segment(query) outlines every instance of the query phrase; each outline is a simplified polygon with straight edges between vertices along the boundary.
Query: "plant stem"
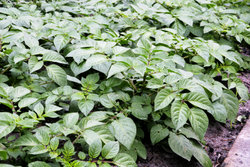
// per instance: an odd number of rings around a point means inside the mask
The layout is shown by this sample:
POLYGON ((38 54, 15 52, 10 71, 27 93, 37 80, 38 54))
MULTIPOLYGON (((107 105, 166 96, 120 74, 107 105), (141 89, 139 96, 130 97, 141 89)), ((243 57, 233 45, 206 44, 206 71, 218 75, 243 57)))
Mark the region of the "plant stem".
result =
POLYGON ((11 68, 11 66, 9 66, 5 69, 3 69, 5 70, 0 73, 3 74, 11 68))
POLYGON ((74 144, 75 144, 75 143, 81 136, 82 135, 78 135, 76 139, 71 143, 74 144))
POLYGON ((133 82, 133 80, 129 79, 129 82, 135 91, 137 91, 137 88, 133 82))
POLYGON ((17 113, 13 103, 11 100, 12 107, 13 105, 12 109, 13 113, 17 114, 15 113, 17 113))
MULTIPOLYGON (((130 84, 137 93, 137 88, 133 82, 133 79, 132 81, 129 77, 128 80, 130 84)), ((125 76, 127 75, 123 72, 121 73, 125 76)), ((125 79, 127 79, 126 77, 125 79)))

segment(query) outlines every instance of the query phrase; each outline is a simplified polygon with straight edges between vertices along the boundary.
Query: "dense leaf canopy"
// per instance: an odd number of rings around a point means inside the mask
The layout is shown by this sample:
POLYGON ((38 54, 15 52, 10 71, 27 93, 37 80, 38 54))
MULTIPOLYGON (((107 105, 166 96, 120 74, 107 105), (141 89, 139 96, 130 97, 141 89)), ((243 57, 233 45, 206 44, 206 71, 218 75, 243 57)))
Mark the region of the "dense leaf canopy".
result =
POLYGON ((1 167, 16 165, 35 167, 59 166, 72 167, 107 167, 114 165, 121 167, 135 167, 138 156, 146 160, 147 154, 144 142, 162 145, 168 144, 173 151, 189 161, 193 155, 204 167, 212 167, 212 163, 202 147, 203 139, 209 123, 208 114, 212 115, 217 121, 224 123, 228 120, 234 122, 238 110, 239 102, 248 100, 249 95, 247 89, 237 77, 239 71, 250 68, 250 58, 240 54, 240 46, 250 46, 250 5, 247 1, 227 0, 37 0, 29 1, 19 0, 13 1, 1 0, 0 5, 0 153, 1 167))

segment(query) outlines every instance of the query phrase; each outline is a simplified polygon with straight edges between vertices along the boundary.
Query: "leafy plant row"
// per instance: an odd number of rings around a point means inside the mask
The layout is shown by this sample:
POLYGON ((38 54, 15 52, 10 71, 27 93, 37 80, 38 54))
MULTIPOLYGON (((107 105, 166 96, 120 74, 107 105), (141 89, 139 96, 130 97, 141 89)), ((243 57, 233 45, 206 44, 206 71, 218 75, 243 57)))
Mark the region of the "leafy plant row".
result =
POLYGON ((174 152, 185 159, 190 160, 193 156, 205 167, 211 167, 212 163, 203 147, 205 143, 204 138, 209 122, 208 115, 212 115, 215 120, 224 123, 229 120, 233 123, 238 111, 239 102, 248 100, 248 90, 237 76, 239 71, 250 68, 250 58, 239 53, 239 45, 247 46, 250 44, 249 5, 246 1, 222 0, 106 0, 61 0, 11 1, 5 0, 0 2, 0 147, 0 159, 6 167, 19 165, 33 167, 61 166, 72 167, 107 167, 113 165, 124 167, 130 167, 137 166, 136 161, 138 157, 146 159, 148 154, 144 145, 149 137, 153 145, 157 144, 169 147, 174 152))

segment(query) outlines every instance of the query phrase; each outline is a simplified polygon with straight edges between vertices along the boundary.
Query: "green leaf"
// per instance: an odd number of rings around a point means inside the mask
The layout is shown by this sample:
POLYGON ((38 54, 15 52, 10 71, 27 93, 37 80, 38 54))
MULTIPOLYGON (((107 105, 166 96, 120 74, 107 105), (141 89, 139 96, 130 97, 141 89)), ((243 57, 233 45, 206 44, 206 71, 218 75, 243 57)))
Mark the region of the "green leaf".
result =
POLYGON ((76 49, 74 50, 69 53, 68 53, 66 57, 73 57, 74 61, 78 64, 81 64, 79 63, 83 62, 84 59, 88 59, 91 53, 92 54, 96 51, 93 49, 87 49, 89 50, 85 49, 76 49))
POLYGON ((136 126, 132 119, 125 117, 123 118, 119 118, 121 119, 116 120, 111 124, 114 130, 114 134, 116 139, 128 149, 130 149, 134 141, 136 134, 136 126))
POLYGON ((153 89, 157 89, 163 87, 164 85, 163 84, 163 80, 161 79, 155 78, 153 78, 149 80, 147 86, 147 88, 153 89))
POLYGON ((57 65, 52 64, 52 65, 46 67, 48 74, 49 77, 58 84, 58 85, 63 86, 67 85, 67 77, 66 73, 62 68, 57 65))
POLYGON ((153 126, 150 131, 150 138, 153 145, 159 142, 165 138, 169 135, 169 131, 168 128, 164 128, 161 126, 163 125, 157 124, 153 126))
POLYGON ((0 122, 0 139, 11 133, 15 128, 16 127, 15 123, 9 124, 5 122, 0 122))
POLYGON ((154 17, 164 25, 167 25, 169 27, 175 20, 171 14, 161 13, 163 14, 159 13, 160 14, 156 13, 158 14, 152 17, 154 17))
POLYGON ((223 105, 217 101, 214 103, 213 104, 213 108, 210 110, 207 111, 211 114, 212 114, 215 119, 216 120, 223 123, 226 123, 227 115, 227 111, 225 107, 223 106, 225 105, 223 105))
POLYGON ((211 51, 210 55, 211 55, 217 59, 222 63, 224 63, 223 58, 220 53, 216 50, 212 51, 211 51))
POLYGON ((99 72, 100 72, 106 75, 106 77, 111 66, 111 62, 103 62, 105 63, 98 64, 93 66, 92 68, 99 72))
POLYGON ((147 159, 147 151, 145 147, 141 141, 137 140, 135 140, 133 146, 133 147, 136 151, 139 156, 144 159, 147 159))
POLYGON ((91 74, 86 77, 86 79, 87 83, 94 84, 98 82, 100 78, 99 74, 97 73, 93 73, 95 74, 91 74))
POLYGON ((172 121, 176 128, 176 130, 182 127, 186 122, 188 118, 189 114, 189 108, 187 104, 186 103, 182 103, 182 102, 178 100, 177 102, 177 100, 173 102, 171 108, 171 117, 172 121))
POLYGON ((39 43, 37 39, 33 36, 29 34, 25 33, 24 34, 24 41, 26 45, 30 48, 37 46, 39 46, 39 43))
POLYGON ((248 101, 247 100, 249 99, 248 88, 242 83, 237 83, 236 85, 236 89, 238 93, 242 100, 248 101))
POLYGON ((191 91, 193 91, 189 89, 195 87, 196 87, 197 84, 193 81, 189 79, 184 79, 180 80, 177 84, 178 89, 187 89, 191 91))
POLYGON ((173 152, 175 152, 175 153, 189 161, 191 160, 192 154, 192 144, 187 138, 182 135, 177 135, 171 132, 168 140, 169 145, 173 152))
POLYGON ((155 109, 155 111, 162 109, 168 106, 176 96, 176 94, 171 92, 169 89, 162 89, 161 91, 157 93, 154 103, 155 109))
POLYGON ((146 71, 146 65, 142 62, 136 59, 134 59, 133 64, 133 66, 134 70, 142 76, 144 76, 144 74, 146 71))
POLYGON ((108 78, 118 73, 126 71, 128 68, 126 65, 119 63, 115 63, 117 64, 113 64, 110 69, 108 73, 108 77, 106 78, 108 78))
POLYGON ((70 39, 68 37, 61 35, 57 35, 54 39, 54 44, 58 52, 60 52, 61 49, 65 47, 68 43, 70 39))
POLYGON ((9 101, 5 99, 1 99, 0 97, 0 104, 2 104, 12 109, 13 108, 13 104, 9 101))
POLYGON ((223 104, 226 109, 227 113, 227 118, 232 121, 234 122, 235 119, 237 115, 239 107, 239 103, 237 98, 235 94, 230 90, 224 90, 222 95, 220 99, 220 103, 223 104))
POLYGON ((99 167, 113 167, 111 165, 105 162, 105 163, 99 165, 99 167))
POLYGON ((23 61, 27 58, 25 55, 19 54, 20 55, 16 55, 14 58, 14 63, 16 64, 23 61))
POLYGON ((46 113, 42 116, 46 117, 55 118, 59 116, 54 112, 62 110, 62 108, 51 104, 47 104, 49 105, 46 105, 45 112, 46 113))
POLYGON ((120 46, 116 46, 112 48, 113 53, 116 55, 122 54, 128 51, 130 48, 122 47, 120 46))
POLYGON ((90 100, 82 100, 78 102, 78 106, 82 113, 86 116, 91 112, 94 107, 94 101, 90 100))
POLYGON ((115 103, 115 101, 117 98, 114 93, 108 93, 110 94, 105 94, 101 96, 100 95, 100 100, 101 104, 107 108, 111 108, 114 107, 115 103))
POLYGON ((148 113, 149 115, 152 111, 152 107, 151 106, 141 107, 143 106, 139 103, 132 103, 131 107, 132 113, 136 118, 143 120, 147 120, 148 116, 148 113))
POLYGON ((95 141, 92 139, 100 139, 100 137, 95 131, 91 130, 85 130, 83 134, 83 136, 87 144, 89 145, 93 144, 91 143, 95 141))
POLYGON ((186 28, 180 21, 176 20, 173 25, 173 27, 172 25, 173 29, 175 29, 179 35, 184 35, 186 31, 186 28))
POLYGON ((5 89, 0 86, 0 96, 4 98, 7 98, 8 96, 5 90, 3 90, 5 89))
POLYGON ((40 161, 36 161, 34 162, 30 163, 29 162, 28 167, 52 167, 50 165, 44 162, 40 161))
POLYGON ((46 61, 58 63, 64 64, 68 64, 64 57, 58 53, 53 51, 47 51, 47 52, 43 54, 43 61, 47 62, 46 61))
POLYGON ((5 75, 0 74, 0 83, 3 83, 8 81, 9 80, 7 76, 5 75))
POLYGON ((38 140, 44 145, 48 145, 50 141, 50 137, 48 132, 47 131, 43 129, 39 129, 36 133, 35 135, 38 140))
POLYGON ((31 55, 42 55, 45 51, 46 53, 46 49, 40 46, 35 46, 31 48, 30 47, 30 51, 31 55))
POLYGON ((94 54, 96 55, 93 55, 87 59, 86 64, 86 66, 90 66, 91 67, 95 65, 97 65, 103 63, 107 61, 107 59, 105 55, 98 54, 94 54))
POLYGON ((191 127, 187 127, 185 128, 183 127, 179 129, 179 131, 182 135, 183 134, 188 138, 194 139, 198 141, 200 141, 199 137, 198 137, 191 127))
POLYGON ((142 37, 138 43, 137 46, 140 47, 141 47, 148 51, 151 49, 151 44, 149 40, 145 37, 142 37))
POLYGON ((74 62, 72 62, 70 66, 70 68, 74 74, 76 76, 87 71, 91 68, 91 66, 87 66, 86 63, 82 63, 79 65, 78 65, 74 62))
POLYGON ((112 134, 107 126, 103 125, 104 126, 97 126, 93 128, 93 129, 100 139, 105 143, 109 142, 110 141, 114 141, 114 139, 113 134, 112 134))
POLYGON ((235 52, 229 51, 231 52, 222 52, 223 56, 224 56, 228 59, 236 63, 236 64, 240 64, 239 63, 237 59, 237 56, 240 56, 235 52))
POLYGON ((96 163, 95 162, 91 162, 86 166, 91 167, 97 167, 96 163))
POLYGON ((15 121, 14 117, 11 113, 5 112, 0 112, 0 121, 4 122, 13 123, 15 121))
POLYGON ((211 102, 210 101, 207 96, 201 93, 195 92, 189 92, 191 93, 183 94, 183 96, 182 96, 184 100, 186 100, 195 106, 206 110, 210 110, 212 106, 211 102))
POLYGON ((45 146, 41 145, 39 145, 32 147, 33 148, 29 151, 31 152, 29 153, 34 155, 46 153, 48 151, 45 146))
POLYGON ((123 146, 122 145, 119 153, 125 153, 129 155, 133 158, 134 161, 136 161, 138 156, 137 155, 136 149, 132 146, 130 150, 129 150, 125 147, 123 146))
POLYGON ((81 82, 78 78, 68 75, 67 76, 67 80, 72 82, 75 83, 81 84, 81 82))
POLYGON ((183 67, 185 67, 185 62, 184 58, 178 55, 174 55, 173 57, 173 61, 183 67))
POLYGON ((42 104, 40 102, 38 103, 34 106, 34 110, 40 118, 41 115, 42 116, 43 111, 44 113, 44 108, 42 104))
POLYGON ((37 138, 30 134, 26 134, 28 135, 24 135, 20 137, 15 141, 14 146, 18 147, 19 146, 35 146, 39 145, 39 140, 38 142, 37 138))
POLYGON ((89 152, 89 156, 92 158, 97 158, 100 154, 102 150, 102 144, 100 139, 97 139, 95 140, 91 143, 89 147, 89 151, 87 152, 89 152))
MULTIPOLYGON (((101 112, 95 112, 92 114, 90 115, 94 117, 89 117, 91 116, 87 117, 85 117, 81 120, 79 124, 80 128, 85 129, 86 129, 97 126, 105 124, 103 123, 98 121, 98 117, 99 114, 104 114, 101 112), (98 115, 96 115, 92 115, 95 114, 96 113, 98 115), (97 118, 95 117, 96 116, 97 116, 97 118)), ((108 118, 107 116, 106 118, 108 118)))
POLYGON ((74 154, 75 149, 74 146, 71 141, 67 141, 64 145, 64 149, 63 154, 69 156, 75 155, 74 154))
POLYGON ((86 154, 85 153, 80 151, 78 154, 78 157, 82 160, 84 160, 86 158, 86 154))
POLYGON ((193 77, 193 73, 191 72, 179 69, 178 68, 178 73, 182 75, 181 76, 185 79, 193 77))
POLYGON ((202 37, 203 33, 203 28, 198 26, 193 26, 195 27, 188 27, 191 33, 196 36, 198 37, 202 37))
POLYGON ((36 56, 31 56, 28 62, 29 70, 30 68, 30 73, 32 73, 42 68, 44 64, 43 63, 42 61, 39 62, 36 56))
POLYGON ((137 167, 137 166, 133 158, 127 154, 125 153, 119 153, 113 160, 115 165, 116 165, 120 167, 137 167))
MULTIPOLYGON (((9 156, 7 150, 4 149, 6 148, 0 148, 0 159, 3 160, 8 160, 9 158, 9 156)), ((5 166, 1 164, 0 164, 1 166, 5 166)))
POLYGON ((104 146, 102 150, 102 157, 106 159, 110 159, 113 158, 118 154, 119 150, 119 143, 117 142, 111 141, 106 144, 104 146))
POLYGON ((59 141, 58 137, 55 137, 51 139, 50 142, 50 148, 53 150, 57 150, 57 149, 59 145, 59 141))
POLYGON ((19 108, 23 108, 29 106, 34 103, 39 99, 35 98, 29 97, 31 98, 25 98, 21 100, 20 100, 18 104, 19 108))
POLYGON ((189 120, 193 129, 197 135, 198 135, 200 139, 203 139, 204 136, 208 127, 208 118, 206 114, 203 110, 196 108, 192 108, 190 111, 190 115, 189 120))
POLYGON ((190 141, 192 142, 192 150, 191 150, 193 155, 199 162, 203 167, 212 167, 213 165, 209 157, 206 152, 202 147, 201 145, 194 141, 190 141))
POLYGON ((201 56, 207 63, 209 60, 209 56, 210 58, 209 51, 208 52, 207 48, 202 47, 198 47, 197 46, 196 51, 200 57, 201 56))
POLYGON ((192 27, 193 25, 193 19, 191 17, 183 15, 181 15, 177 18, 179 19, 186 24, 187 24, 192 27))
POLYGON ((246 43, 248 43, 250 46, 250 35, 249 30, 247 33, 249 34, 243 37, 246 43))
POLYGON ((63 122, 66 127, 71 128, 77 123, 79 118, 79 114, 77 113, 69 113, 65 115, 63 119, 63 122))
POLYGON ((15 88, 14 89, 12 92, 12 96, 15 98, 19 98, 24 96, 30 93, 31 91, 28 89, 22 86, 19 86, 15 88))

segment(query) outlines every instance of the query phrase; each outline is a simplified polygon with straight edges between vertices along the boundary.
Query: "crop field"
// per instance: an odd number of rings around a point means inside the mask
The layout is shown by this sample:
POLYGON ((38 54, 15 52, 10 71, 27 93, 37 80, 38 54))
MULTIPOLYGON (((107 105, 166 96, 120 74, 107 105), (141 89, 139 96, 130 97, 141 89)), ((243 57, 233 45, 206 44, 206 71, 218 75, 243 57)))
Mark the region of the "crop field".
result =
POLYGON ((113 167, 136 167, 139 159, 147 159, 147 145, 162 147, 189 161, 194 158, 202 167, 213 167, 212 162, 204 148, 205 144, 204 137, 209 124, 210 117, 223 124, 229 121, 233 125, 236 119, 240 104, 249 100, 248 90, 239 77, 241 71, 250 71, 250 57, 242 54, 242 48, 250 48, 250 4, 248 0, 32 0, 0 0, 0 167, 113 167))

